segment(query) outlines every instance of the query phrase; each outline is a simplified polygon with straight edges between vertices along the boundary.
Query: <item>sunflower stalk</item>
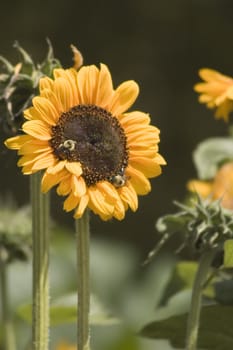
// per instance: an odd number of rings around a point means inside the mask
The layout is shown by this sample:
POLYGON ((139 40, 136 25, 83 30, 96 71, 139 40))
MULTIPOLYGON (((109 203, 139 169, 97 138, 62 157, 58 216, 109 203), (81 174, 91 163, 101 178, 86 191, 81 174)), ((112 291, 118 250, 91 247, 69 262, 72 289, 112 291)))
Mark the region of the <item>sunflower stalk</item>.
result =
POLYGON ((194 282, 192 293, 191 304, 189 313, 188 318, 187 328, 186 341, 186 350, 196 350, 197 348, 198 333, 200 317, 201 309, 201 304, 202 294, 203 288, 207 280, 208 275, 210 267, 216 252, 215 250, 211 249, 211 250, 204 252, 201 257, 199 263, 194 282))
POLYGON ((78 343, 78 350, 90 350, 90 333, 89 320, 90 298, 90 290, 89 255, 90 230, 89 223, 89 210, 85 210, 85 211, 81 219, 75 220, 75 225, 77 241, 77 266, 78 296, 77 323, 78 331, 77 335, 78 343))
POLYGON ((49 196, 41 193, 41 173, 39 172, 31 176, 31 191, 32 213, 33 246, 33 298, 32 321, 32 330, 33 350, 48 350, 49 319, 49 280, 48 276, 49 256, 49 236, 48 232, 49 212, 49 196))
POLYGON ((3 340, 4 344, 3 345, 5 350, 16 350, 15 337, 13 326, 10 313, 9 301, 9 297, 8 282, 7 264, 1 259, 0 262, 0 278, 1 300, 2 317, 3 331, 3 336, 4 336, 3 340))

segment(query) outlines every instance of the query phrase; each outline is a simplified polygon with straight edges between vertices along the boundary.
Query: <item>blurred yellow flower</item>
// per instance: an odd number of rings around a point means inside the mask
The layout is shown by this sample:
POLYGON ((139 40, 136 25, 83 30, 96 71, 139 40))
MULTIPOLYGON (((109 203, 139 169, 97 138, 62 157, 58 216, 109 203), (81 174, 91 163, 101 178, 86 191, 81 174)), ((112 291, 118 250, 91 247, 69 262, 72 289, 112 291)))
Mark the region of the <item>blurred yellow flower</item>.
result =
POLYGON ((193 192, 197 192, 201 197, 206 198, 208 197, 212 200, 220 199, 221 205, 225 208, 233 210, 233 162, 228 162, 223 165, 217 172, 213 181, 204 181, 192 180, 188 182, 187 186, 189 190, 193 192))
POLYGON ((60 343, 56 346, 55 350, 77 350, 77 346, 75 345, 70 344, 66 342, 62 342, 60 343))
POLYGON ((194 90, 199 93, 200 93, 199 100, 200 103, 206 103, 207 107, 216 110, 215 115, 217 119, 222 118, 227 122, 229 117, 229 113, 233 110, 233 78, 224 75, 214 70, 205 68, 199 70, 199 76, 205 81, 198 83, 194 86, 194 90))
POLYGON ((161 165, 165 164, 163 157, 158 153, 159 129, 151 125, 149 115, 139 111, 126 112, 137 98, 139 91, 137 83, 131 80, 123 83, 114 90, 111 75, 106 65, 101 64, 100 69, 93 65, 81 67, 78 72, 74 69, 54 69, 54 80, 46 77, 40 79, 40 95, 33 98, 33 106, 24 111, 24 115, 27 120, 22 127, 24 134, 6 140, 5 144, 9 149, 17 150, 21 157, 18 162, 24 174, 31 174, 41 170, 45 170, 42 182, 42 191, 46 192, 58 184, 57 193, 63 196, 68 196, 64 202, 64 210, 68 211, 75 210, 74 218, 80 218, 88 207, 105 221, 114 217, 122 221, 129 206, 135 212, 138 207, 138 195, 146 195, 152 189, 148 178, 157 177, 161 172, 161 165))

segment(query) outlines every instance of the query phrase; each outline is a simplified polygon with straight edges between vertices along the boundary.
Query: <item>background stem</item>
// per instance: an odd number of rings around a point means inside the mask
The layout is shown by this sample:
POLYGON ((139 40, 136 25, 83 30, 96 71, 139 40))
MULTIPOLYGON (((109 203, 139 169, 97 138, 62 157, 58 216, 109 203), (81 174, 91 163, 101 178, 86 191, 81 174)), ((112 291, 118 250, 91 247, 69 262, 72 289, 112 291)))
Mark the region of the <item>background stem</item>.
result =
POLYGON ((78 350, 87 350, 90 348, 89 341, 90 336, 89 325, 89 319, 90 297, 90 287, 89 264, 89 243, 90 239, 89 216, 89 211, 85 210, 84 214, 81 219, 75 221, 76 232, 77 242, 77 265, 78 293, 78 313, 77 317, 78 329, 78 350))
POLYGON ((49 236, 48 232, 49 210, 49 195, 41 193, 41 173, 39 172, 30 176, 31 180, 31 191, 32 213, 33 246, 33 293, 32 328, 33 350, 48 350, 49 317, 49 281, 48 276, 49 254, 49 236))
POLYGON ((3 348, 6 350, 14 350, 16 349, 15 340, 15 336, 13 328, 13 326, 10 313, 9 300, 10 295, 9 294, 8 284, 7 273, 7 265, 4 261, 0 261, 0 278, 1 300, 2 317, 3 329, 3 343, 4 341, 3 348))
POLYGON ((206 281, 211 263, 212 263, 215 253, 215 251, 211 250, 204 253, 203 254, 200 259, 193 286, 191 304, 188 318, 187 329, 186 346, 186 350, 196 350, 197 348, 198 331, 199 325, 200 316, 201 308, 201 300, 202 296, 203 286, 206 281))

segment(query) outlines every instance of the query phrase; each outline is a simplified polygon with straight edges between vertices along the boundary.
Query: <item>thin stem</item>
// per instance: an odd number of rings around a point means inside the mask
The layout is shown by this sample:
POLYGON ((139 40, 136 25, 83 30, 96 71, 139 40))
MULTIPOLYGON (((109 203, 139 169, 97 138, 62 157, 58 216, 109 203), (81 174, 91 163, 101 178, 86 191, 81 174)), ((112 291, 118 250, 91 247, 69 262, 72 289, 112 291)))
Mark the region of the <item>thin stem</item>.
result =
POLYGON ((31 191, 32 213, 33 246, 33 298, 32 321, 32 328, 33 350, 48 350, 49 317, 49 280, 48 276, 49 256, 49 236, 48 232, 49 212, 49 195, 41 194, 41 173, 36 173, 31 176, 31 191))
POLYGON ((90 339, 89 320, 90 298, 90 287, 89 264, 89 243, 90 239, 89 218, 89 212, 87 209, 82 217, 82 218, 75 221, 76 232, 77 240, 77 258, 78 298, 78 313, 77 317, 78 335, 78 350, 86 350, 90 349, 89 341, 90 339))
POLYGON ((15 342, 15 338, 12 321, 11 318, 9 304, 9 295, 7 275, 7 264, 4 262, 0 261, 0 277, 1 299, 2 316, 3 328, 3 340, 4 342, 3 346, 5 350, 15 350, 16 348, 15 342))
POLYGON ((191 304, 188 318, 187 329, 186 346, 186 350, 197 350, 197 343, 199 323, 200 318, 201 306, 201 302, 203 287, 207 279, 208 274, 210 266, 215 254, 215 251, 211 250, 206 252, 201 256, 195 278, 192 293, 191 304))

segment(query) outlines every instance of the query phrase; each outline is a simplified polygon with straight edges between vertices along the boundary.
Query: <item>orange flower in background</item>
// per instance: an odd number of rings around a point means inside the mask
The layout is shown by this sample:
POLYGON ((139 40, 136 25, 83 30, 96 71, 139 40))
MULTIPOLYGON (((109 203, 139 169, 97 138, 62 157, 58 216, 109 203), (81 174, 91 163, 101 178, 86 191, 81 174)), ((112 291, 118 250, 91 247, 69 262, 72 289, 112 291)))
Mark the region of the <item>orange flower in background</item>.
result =
POLYGON ((27 120, 22 127, 24 134, 6 140, 5 144, 9 149, 17 150, 21 157, 18 163, 23 173, 29 175, 41 170, 45 170, 42 181, 42 191, 47 192, 54 186, 58 185, 57 190, 58 195, 67 196, 64 202, 64 210, 68 211, 75 210, 74 218, 81 218, 87 206, 104 220, 114 217, 120 220, 124 218, 126 210, 130 207, 134 212, 138 209, 138 195, 146 195, 151 188, 148 178, 157 177, 161 172, 161 167, 165 162, 158 152, 159 130, 155 127, 150 125, 150 116, 140 111, 126 112, 137 98, 139 91, 138 85, 133 81, 127 81, 121 84, 117 89, 113 89, 111 75, 106 65, 101 64, 100 69, 93 65, 89 66, 83 66, 78 72, 74 69, 54 69, 54 80, 44 76, 40 81, 40 95, 33 98, 33 107, 25 110, 24 115, 27 120))
POLYGON ((77 350, 77 346, 75 345, 69 344, 65 342, 63 342, 59 343, 56 347, 55 350, 77 350))
POLYGON ((193 192, 197 192, 201 197, 205 198, 209 197, 213 200, 220 199, 221 205, 225 208, 233 210, 233 162, 229 162, 224 164, 217 172, 213 181, 203 181, 193 180, 188 183, 188 189, 193 192))
POLYGON ((199 100, 200 103, 206 103, 207 107, 216 110, 215 115, 218 119, 222 118, 227 122, 229 118, 229 114, 233 109, 233 78, 224 75, 214 70, 205 68, 199 70, 199 76, 205 81, 198 83, 194 86, 194 90, 199 93, 200 93, 199 100))

